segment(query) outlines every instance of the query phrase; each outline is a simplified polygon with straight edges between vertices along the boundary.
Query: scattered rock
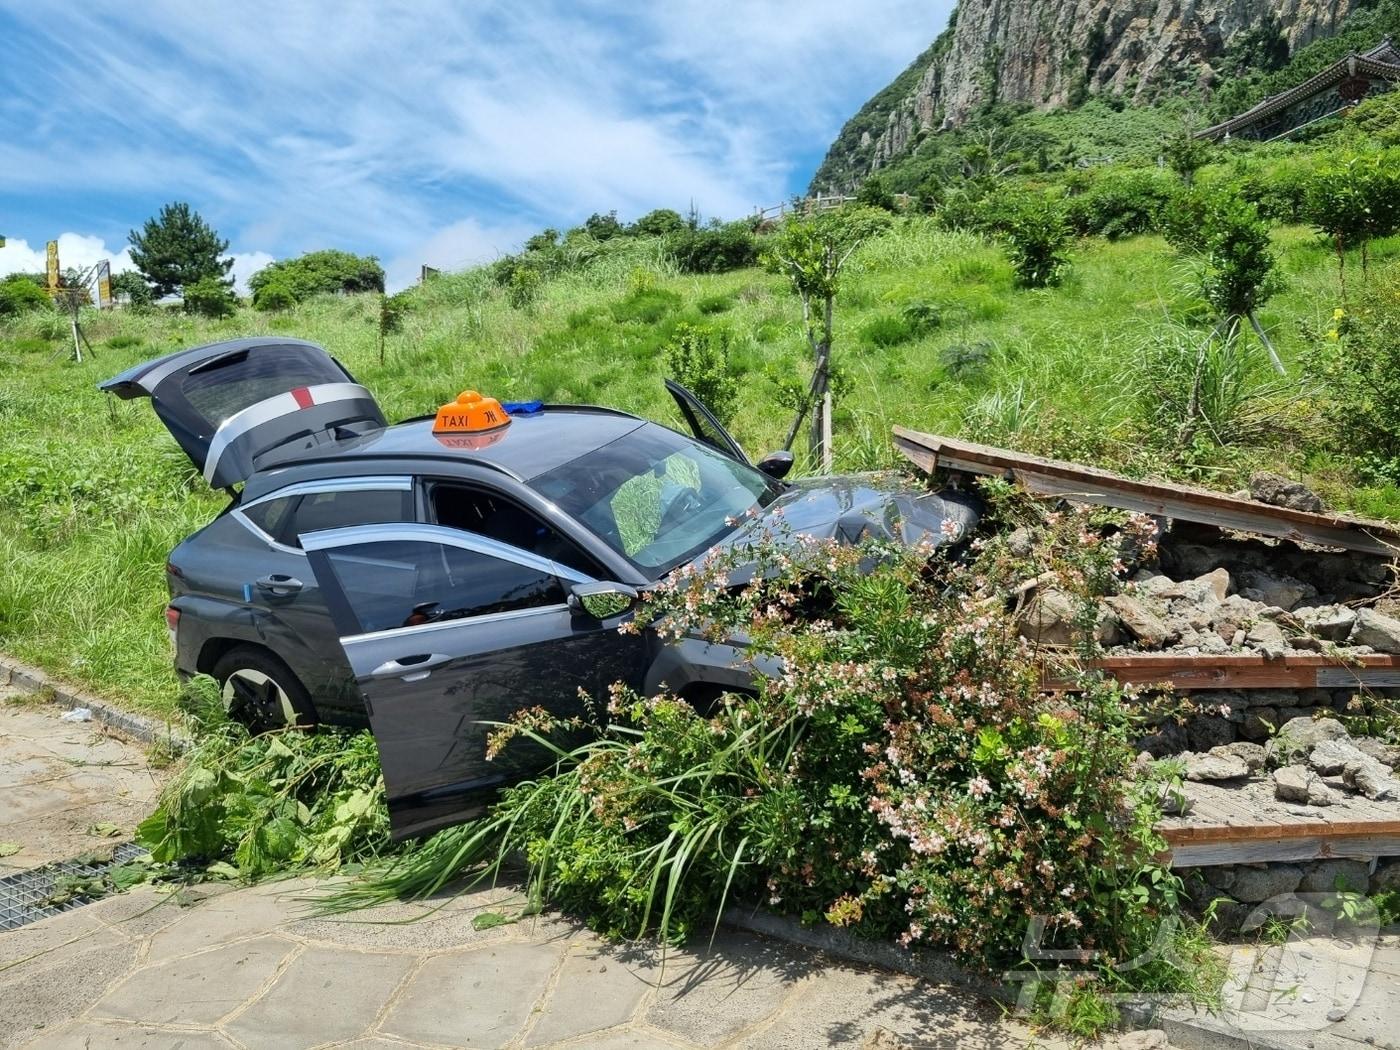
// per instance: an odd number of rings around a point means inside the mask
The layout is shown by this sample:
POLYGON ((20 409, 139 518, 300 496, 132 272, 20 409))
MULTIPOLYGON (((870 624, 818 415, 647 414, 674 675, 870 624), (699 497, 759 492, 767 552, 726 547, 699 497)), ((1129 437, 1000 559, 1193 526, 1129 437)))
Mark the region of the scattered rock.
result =
POLYGON ((1052 588, 1039 590, 1022 611, 1018 629, 1021 636, 1036 644, 1058 646, 1072 645, 1076 640, 1076 624, 1077 608, 1075 600, 1063 592, 1052 588))
POLYGON ((1095 637, 1098 644, 1108 647, 1122 644, 1128 639, 1123 623, 1113 611, 1101 606, 1095 628, 1095 637))
POLYGON ((1027 557, 1033 552, 1036 542, 1035 534, 1027 527, 1019 527, 1011 532, 1007 537, 1007 544, 1011 552, 1018 557, 1027 557))
POLYGON ((1382 800, 1400 797, 1400 784, 1391 775, 1390 769, 1375 759, 1362 755, 1360 761, 1349 762, 1342 771, 1343 782, 1349 787, 1359 792, 1370 800, 1382 800))
POLYGON ((1239 868, 1231 893, 1235 899, 1248 903, 1258 903, 1283 894, 1294 892, 1301 882, 1303 874, 1302 869, 1294 865, 1275 864, 1262 867, 1239 868))
POLYGON ((1278 625, 1267 620, 1261 620, 1251 626, 1244 637, 1245 644, 1258 650, 1269 659, 1278 659, 1287 654, 1287 641, 1278 625))
POLYGON ((1308 867, 1299 886, 1300 891, 1327 893, 1339 890, 1360 893, 1366 892, 1369 880, 1369 865, 1363 861, 1348 859, 1329 859, 1316 862, 1308 867))
POLYGON ((1400 859, 1381 860, 1377 866, 1376 870, 1371 876, 1368 888, 1369 892, 1374 894, 1391 890, 1400 890, 1400 859))
POLYGON ((1148 572, 1144 570, 1134 575, 1132 581, 1139 594, 1150 596, 1160 595, 1174 590, 1179 585, 1165 574, 1148 572))
POLYGON ((1294 610, 1294 615, 1309 633, 1318 638, 1328 641, 1342 642, 1346 640, 1351 631, 1356 619, 1356 613, 1347 607, 1339 605, 1298 608, 1294 610))
POLYGON ((1216 748, 1205 754, 1189 752, 1182 756, 1185 764, 1185 779, 1198 782, 1209 782, 1239 779, 1248 776, 1250 768, 1244 759, 1222 752, 1223 748, 1216 748))
POLYGON ((1300 483, 1270 472, 1256 472, 1250 478, 1250 494, 1254 500, 1275 506, 1314 513, 1322 513, 1327 509, 1319 496, 1300 483))
POLYGON ((1117 616, 1129 633, 1145 648, 1157 649, 1178 641, 1179 633, 1172 630, 1161 617, 1145 603, 1130 595, 1117 595, 1107 598, 1104 602, 1117 616))
POLYGON ((1239 732, 1246 740, 1261 743, 1265 742, 1271 737, 1273 730, 1279 723, 1279 714, 1277 709, 1269 706, 1259 706, 1248 709, 1239 732))
POLYGON ((1333 805, 1337 800, 1337 794, 1312 771, 1303 765, 1288 765, 1275 770, 1273 775, 1275 786, 1275 795, 1279 800, 1287 802, 1296 802, 1317 806, 1333 805))
POLYGON ((1290 576, 1277 576, 1261 572, 1253 572, 1241 576, 1240 594, 1246 598, 1277 609, 1291 610, 1305 598, 1317 594, 1314 588, 1290 576))
POLYGON ((1369 646, 1378 652, 1387 653, 1400 653, 1400 620, 1383 614, 1372 609, 1362 608, 1357 612, 1354 624, 1348 638, 1351 644, 1369 646))
POLYGON ((1315 719, 1308 716, 1295 716, 1287 718, 1279 727, 1277 735, 1265 745, 1266 760, 1285 764, 1294 757, 1309 755, 1316 745, 1326 740, 1349 740, 1349 734, 1340 722, 1332 718, 1315 719))
POLYGON ((1257 772, 1263 768, 1265 763, 1265 748, 1259 744, 1243 741, 1236 741, 1212 749, 1210 753, 1231 756, 1245 762, 1247 768, 1250 773, 1257 772))
POLYGON ((1347 740, 1322 740, 1314 746, 1308 756, 1308 764, 1314 771, 1323 776, 1334 776, 1340 774, 1348 764, 1368 761, 1368 758, 1347 740))
POLYGON ((1394 769, 1400 762, 1400 746, 1387 743, 1371 737, 1354 738, 1353 743, 1358 751, 1394 769))

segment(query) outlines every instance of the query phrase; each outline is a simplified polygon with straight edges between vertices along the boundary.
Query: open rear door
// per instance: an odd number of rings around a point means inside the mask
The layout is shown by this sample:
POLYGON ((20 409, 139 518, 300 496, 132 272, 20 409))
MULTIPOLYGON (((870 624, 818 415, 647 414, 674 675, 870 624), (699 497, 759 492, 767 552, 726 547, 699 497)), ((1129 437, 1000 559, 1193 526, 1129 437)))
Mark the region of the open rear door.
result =
POLYGON ((674 381, 667 379, 664 384, 676 401, 682 415, 697 440, 747 465, 752 465, 741 447, 707 407, 687 389, 674 381))
POLYGON ((319 345, 299 340, 270 337, 233 340, 184 350, 137 366, 98 385, 100 389, 126 399, 149 397, 157 415, 213 488, 223 488, 247 480, 259 455, 295 440, 339 429, 356 432, 385 426, 385 420, 373 396, 319 345))

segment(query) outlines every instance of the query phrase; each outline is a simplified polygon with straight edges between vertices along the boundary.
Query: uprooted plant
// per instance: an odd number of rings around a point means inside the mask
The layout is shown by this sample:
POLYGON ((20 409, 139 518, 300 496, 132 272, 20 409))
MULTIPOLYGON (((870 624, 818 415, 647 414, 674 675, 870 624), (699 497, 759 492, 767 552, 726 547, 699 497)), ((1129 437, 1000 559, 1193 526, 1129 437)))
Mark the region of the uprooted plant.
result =
MULTIPOLYGON (((531 901, 564 908, 610 934, 678 939, 713 925, 730 899, 761 900, 777 910, 917 946, 940 944, 979 968, 1018 965, 1033 925, 1044 948, 1083 948, 1117 988, 1181 988, 1200 976, 1163 959, 1161 932, 1174 929, 1179 881, 1155 859, 1163 845, 1154 830, 1160 785, 1137 781, 1132 774, 1134 718, 1121 685, 1066 667, 1077 688, 1047 694, 1038 657, 1020 637, 1007 598, 1023 580, 1036 579, 1082 599, 1084 655, 1092 653, 1093 595, 1115 587, 1121 550, 1150 543, 1146 530, 1103 513, 1034 511, 1043 542, 1019 556, 1001 535, 974 542, 966 560, 882 544, 753 545, 734 557, 679 572, 649 596, 645 617, 663 635, 748 636, 752 660, 776 669, 754 695, 728 695, 707 713, 673 697, 645 699, 618 687, 608 701, 609 724, 594 741, 557 755, 552 773, 509 789, 485 820, 437 834, 327 903, 332 909, 361 906, 394 896, 425 896, 461 877, 490 878, 512 857, 523 858, 531 901)), ((493 749, 523 737, 547 745, 557 724, 543 711, 528 711, 498 731, 493 749)), ((1031 513, 996 481, 987 487, 998 518, 1031 513)))
POLYGON ((254 736, 224 713, 217 688, 211 679, 195 679, 182 700, 195 740, 178 773, 162 794, 157 810, 137 828, 137 839, 156 863, 195 866, 213 874, 252 880, 300 869, 332 870, 377 856, 388 846, 388 821, 376 746, 371 734, 324 729, 313 734, 296 728, 254 736))

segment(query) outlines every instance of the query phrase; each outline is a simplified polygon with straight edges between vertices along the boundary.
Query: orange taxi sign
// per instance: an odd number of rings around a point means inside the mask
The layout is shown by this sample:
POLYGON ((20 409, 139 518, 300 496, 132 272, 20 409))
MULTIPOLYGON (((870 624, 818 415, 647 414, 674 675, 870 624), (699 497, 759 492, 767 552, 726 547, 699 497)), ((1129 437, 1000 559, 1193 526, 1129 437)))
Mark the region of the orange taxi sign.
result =
POLYGON ((512 421, 496 398, 485 397, 475 390, 461 392, 454 401, 442 406, 438 411, 433 428, 433 434, 467 434, 493 430, 504 427, 512 421))

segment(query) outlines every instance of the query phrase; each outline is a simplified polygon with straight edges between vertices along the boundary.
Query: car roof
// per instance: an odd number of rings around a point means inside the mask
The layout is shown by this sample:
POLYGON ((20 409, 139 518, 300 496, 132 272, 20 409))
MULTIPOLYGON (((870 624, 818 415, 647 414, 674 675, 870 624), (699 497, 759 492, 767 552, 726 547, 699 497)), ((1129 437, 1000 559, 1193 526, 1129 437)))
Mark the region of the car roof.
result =
POLYGON ((244 496, 259 495, 281 485, 288 468, 313 463, 349 465, 361 460, 442 460, 476 464, 495 469, 521 481, 529 481, 648 424, 646 420, 619 411, 588 406, 547 406, 531 413, 512 415, 510 424, 498 430, 472 434, 433 434, 434 416, 415 419, 345 439, 299 447, 291 444, 260 457, 258 473, 250 478, 244 496), (278 479, 265 477, 270 472, 276 472, 278 479))

